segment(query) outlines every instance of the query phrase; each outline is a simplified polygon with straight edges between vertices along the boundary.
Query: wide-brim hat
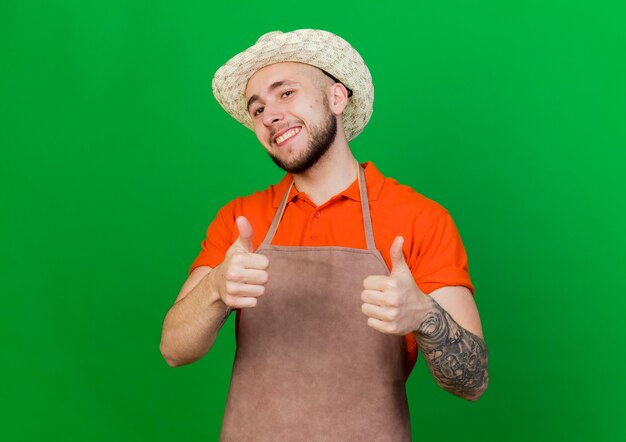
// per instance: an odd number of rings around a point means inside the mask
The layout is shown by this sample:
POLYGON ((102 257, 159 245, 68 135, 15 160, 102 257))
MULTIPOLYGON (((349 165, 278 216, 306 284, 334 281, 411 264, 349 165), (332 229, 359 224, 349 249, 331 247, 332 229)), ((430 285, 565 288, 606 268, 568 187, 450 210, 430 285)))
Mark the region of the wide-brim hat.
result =
POLYGON ((305 63, 322 69, 337 79, 353 92, 343 113, 343 126, 348 141, 354 139, 363 129, 370 119, 373 109, 374 90, 370 72, 359 53, 347 42, 337 35, 322 30, 303 29, 290 32, 275 31, 265 34, 258 39, 255 45, 234 56, 216 72, 212 82, 213 95, 226 112, 248 128, 253 129, 253 124, 247 109, 245 98, 245 89, 250 76, 265 66, 281 62, 296 62, 305 63))

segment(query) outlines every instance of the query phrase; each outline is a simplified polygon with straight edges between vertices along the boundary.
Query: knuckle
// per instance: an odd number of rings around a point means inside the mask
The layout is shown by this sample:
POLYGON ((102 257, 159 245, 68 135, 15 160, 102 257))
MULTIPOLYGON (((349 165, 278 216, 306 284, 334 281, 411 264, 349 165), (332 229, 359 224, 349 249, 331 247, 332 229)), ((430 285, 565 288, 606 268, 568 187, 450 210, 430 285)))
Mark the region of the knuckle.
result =
POLYGON ((229 307, 234 308, 232 307, 236 307, 234 303, 234 301, 233 297, 228 295, 224 295, 222 298, 222 302, 229 307))
POLYGON ((373 275, 369 275, 371 276, 366 277, 363 282, 364 287, 370 289, 375 289, 380 286, 380 276, 373 275))
POLYGON ((400 310, 397 308, 391 308, 389 311, 388 315, 391 320, 395 320, 399 318, 400 314, 400 310))
POLYGON ((239 308, 248 308, 253 307, 257 305, 257 300, 254 298, 247 297, 245 298, 240 298, 239 303, 239 308))
POLYGON ((234 253, 231 258, 231 262, 232 264, 240 266, 242 264, 244 257, 244 256, 240 251, 239 253, 238 251, 234 253))
POLYGON ((240 277, 239 273, 235 270, 231 268, 229 269, 228 269, 225 276, 228 281, 237 281, 241 278, 240 277))
POLYGON ((232 295, 236 293, 236 287, 237 287, 235 283, 231 281, 226 281, 225 287, 228 295, 232 295))
POLYGON ((399 300, 397 295, 391 295, 387 297, 387 304, 391 307, 395 308, 399 307, 399 300))

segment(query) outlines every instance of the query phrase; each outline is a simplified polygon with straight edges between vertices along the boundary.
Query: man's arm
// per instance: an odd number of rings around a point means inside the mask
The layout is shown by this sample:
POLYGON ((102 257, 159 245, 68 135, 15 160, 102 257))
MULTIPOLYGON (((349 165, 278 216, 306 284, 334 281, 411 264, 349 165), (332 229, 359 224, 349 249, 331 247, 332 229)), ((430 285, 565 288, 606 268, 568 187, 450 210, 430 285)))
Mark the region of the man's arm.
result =
POLYGON ((392 270, 390 276, 378 275, 370 276, 364 280, 364 289, 361 296, 363 301, 362 311, 368 317, 368 325, 383 333, 403 336, 409 333, 413 333, 424 355, 430 370, 437 383, 451 393, 468 400, 476 400, 481 396, 488 384, 488 359, 477 309, 469 289, 457 286, 443 287, 434 291, 428 297, 419 289, 404 258, 402 251, 403 237, 396 237, 391 247, 392 270))
POLYGON ((264 286, 268 279, 267 269, 269 262, 266 256, 252 253, 252 227, 244 217, 240 217, 236 220, 239 231, 239 237, 227 251, 223 262, 214 268, 203 266, 194 269, 185 282, 175 302, 166 315, 163 326, 160 348, 162 355, 170 366, 175 367, 188 364, 196 361, 209 351, 219 330, 233 309, 255 307, 258 297, 264 293, 264 286))
POLYGON ((230 310, 222 301, 213 282, 209 276, 212 271, 211 267, 201 266, 193 270, 183 285, 173 305, 168 312, 164 321, 160 346, 160 350, 168 365, 175 367, 191 363, 201 358, 211 347, 221 326, 227 318, 230 310))
POLYGON ((488 352, 484 341, 478 312, 471 293, 466 287, 454 286, 436 290, 426 297, 430 302, 431 306, 418 328, 413 333, 425 358, 431 374, 440 386, 451 393, 468 400, 477 400, 488 386, 488 352))

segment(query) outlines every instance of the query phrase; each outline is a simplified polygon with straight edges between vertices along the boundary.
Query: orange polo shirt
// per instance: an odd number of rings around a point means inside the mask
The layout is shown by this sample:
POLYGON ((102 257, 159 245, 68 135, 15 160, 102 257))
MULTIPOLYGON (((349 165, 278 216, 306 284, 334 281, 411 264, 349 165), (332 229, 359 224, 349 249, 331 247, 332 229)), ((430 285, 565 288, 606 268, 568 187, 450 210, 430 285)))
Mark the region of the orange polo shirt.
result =
MULTIPOLYGON (((474 293, 468 270, 467 256, 459 234, 449 213, 442 206, 391 178, 384 177, 372 163, 364 163, 365 172, 375 243, 387 265, 391 270, 390 246, 395 236, 402 235, 405 239, 403 247, 404 256, 418 286, 426 294, 445 286, 464 286, 474 293)), ((366 243, 358 183, 356 179, 349 187, 318 207, 303 193, 292 187, 285 210, 272 244, 291 246, 339 246, 366 249, 366 243)), ((199 266, 214 267, 221 263, 229 247, 237 240, 238 232, 235 221, 238 216, 246 216, 253 228, 253 246, 255 250, 264 239, 283 196, 292 180, 292 176, 288 173, 279 183, 264 190, 245 197, 238 197, 221 208, 207 230, 206 238, 201 244, 201 250, 191 266, 191 270, 199 266)), ((407 366, 411 371, 417 358, 417 345, 413 335, 409 333, 406 337, 407 345, 407 366)))

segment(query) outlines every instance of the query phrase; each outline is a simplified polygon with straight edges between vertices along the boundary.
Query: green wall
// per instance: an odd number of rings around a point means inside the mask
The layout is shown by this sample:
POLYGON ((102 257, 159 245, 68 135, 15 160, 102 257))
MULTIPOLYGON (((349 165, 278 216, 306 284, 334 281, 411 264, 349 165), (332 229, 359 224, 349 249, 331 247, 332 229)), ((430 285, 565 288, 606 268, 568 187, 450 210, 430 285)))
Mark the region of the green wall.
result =
POLYGON ((267 31, 313 27, 334 31, 353 44, 369 64, 377 92, 372 122, 351 145, 359 161, 373 160, 378 168, 445 206, 454 217, 467 249, 490 355, 491 385, 479 403, 464 402, 436 387, 421 357, 408 385, 416 441, 624 440, 624 314, 626 122, 626 9, 621 1, 450 1, 257 3, 184 1, 56 1, 8 0, 0 4, 0 200, 2 211, 2 306, 0 310, 2 439, 14 441, 217 440, 234 351, 233 320, 226 324, 213 350, 198 363, 174 370, 158 354, 162 320, 184 280, 208 225, 218 208, 237 195, 264 188, 281 177, 251 133, 221 110, 210 92, 210 77, 223 62, 267 31))

